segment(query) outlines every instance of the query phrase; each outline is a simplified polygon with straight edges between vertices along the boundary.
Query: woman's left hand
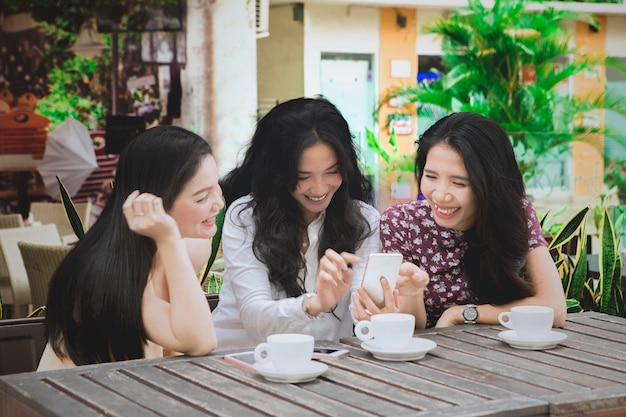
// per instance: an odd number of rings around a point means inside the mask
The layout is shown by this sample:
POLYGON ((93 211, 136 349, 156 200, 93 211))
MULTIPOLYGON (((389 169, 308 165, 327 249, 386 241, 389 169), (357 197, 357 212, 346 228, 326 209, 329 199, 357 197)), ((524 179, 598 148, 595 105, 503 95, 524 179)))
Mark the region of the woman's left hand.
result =
POLYGON ((465 322, 461 319, 463 310, 465 308, 464 304, 450 307, 443 312, 436 324, 435 327, 448 327, 461 324, 465 322))

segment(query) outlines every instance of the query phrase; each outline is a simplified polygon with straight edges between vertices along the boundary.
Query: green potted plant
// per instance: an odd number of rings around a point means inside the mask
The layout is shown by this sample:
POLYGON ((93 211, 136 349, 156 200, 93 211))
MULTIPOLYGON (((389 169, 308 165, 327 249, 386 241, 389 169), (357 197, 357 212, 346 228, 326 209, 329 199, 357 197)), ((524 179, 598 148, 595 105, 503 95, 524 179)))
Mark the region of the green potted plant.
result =
POLYGON ((609 91, 601 95, 582 97, 561 91, 561 84, 571 77, 584 72, 594 72, 598 65, 612 65, 624 71, 614 60, 582 53, 571 41, 572 35, 562 26, 566 21, 577 20, 596 26, 596 22, 591 15, 548 7, 532 10, 526 6, 543 1, 517 0, 495 0, 493 7, 485 7, 480 0, 468 0, 468 8, 452 9, 447 17, 438 19, 424 28, 423 32, 438 35, 442 41, 442 59, 445 71, 439 80, 401 86, 394 89, 382 101, 381 106, 392 99, 409 109, 417 108, 418 118, 437 119, 452 112, 469 111, 485 115, 501 124, 511 137, 518 156, 518 162, 526 180, 540 173, 539 157, 550 152, 569 152, 568 145, 575 141, 604 133, 626 148, 626 138, 621 133, 600 127, 595 123, 575 123, 581 120, 595 120, 601 110, 610 109, 626 116, 626 102, 609 91))
POLYGON ((626 216, 623 212, 616 218, 615 225, 604 198, 601 204, 592 212, 589 206, 579 210, 570 217, 550 240, 549 249, 554 259, 558 271, 561 277, 569 312, 596 311, 618 316, 626 317, 626 306, 624 296, 626 289, 626 282, 622 279, 624 255, 620 253, 620 239, 615 226, 620 227, 626 216), (598 254, 598 269, 597 278, 589 273, 589 263, 587 251, 587 226, 588 216, 590 212, 594 213, 600 246, 600 250, 598 254))

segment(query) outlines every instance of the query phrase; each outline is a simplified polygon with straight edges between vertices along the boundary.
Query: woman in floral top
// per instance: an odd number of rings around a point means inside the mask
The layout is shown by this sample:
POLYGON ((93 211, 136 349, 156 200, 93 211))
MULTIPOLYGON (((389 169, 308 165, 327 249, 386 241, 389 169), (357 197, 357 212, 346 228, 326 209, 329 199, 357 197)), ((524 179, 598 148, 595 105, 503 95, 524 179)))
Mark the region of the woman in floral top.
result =
POLYGON ((419 141, 415 170, 420 189, 425 199, 392 206, 383 213, 380 224, 383 252, 401 252, 405 261, 401 269, 396 290, 391 292, 385 280, 380 279, 386 294, 384 306, 376 306, 364 291, 359 292, 359 302, 355 302, 355 317, 361 320, 374 313, 399 311, 416 315, 416 327, 443 327, 470 322, 498 323, 498 314, 516 305, 544 305, 554 308, 554 326, 561 326, 565 320, 566 308, 563 288, 533 207, 525 197, 524 183, 508 136, 498 124, 483 116, 471 113, 455 113, 440 120, 425 132, 419 141), (473 316, 468 319, 467 308, 473 309, 473 316))

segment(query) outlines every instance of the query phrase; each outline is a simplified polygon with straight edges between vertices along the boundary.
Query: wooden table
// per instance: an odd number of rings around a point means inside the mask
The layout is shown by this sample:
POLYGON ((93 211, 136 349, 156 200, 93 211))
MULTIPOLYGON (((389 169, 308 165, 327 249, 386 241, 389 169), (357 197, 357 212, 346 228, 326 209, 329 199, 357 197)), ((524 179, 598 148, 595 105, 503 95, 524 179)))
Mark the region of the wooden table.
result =
POLYGON ((499 340, 497 334, 504 329, 496 325, 465 325, 441 330, 419 331, 419 336, 435 341, 439 345, 422 360, 414 362, 385 362, 376 360, 367 352, 360 349, 357 339, 344 340, 351 351, 351 357, 327 362, 330 369, 315 381, 301 384, 278 384, 265 381, 261 376, 226 362, 217 354, 199 358, 177 357, 131 361, 124 363, 89 366, 68 370, 0 376, 0 415, 5 416, 192 416, 218 415, 223 416, 425 416, 434 417, 507 416, 568 416, 614 417, 626 415, 626 319, 595 313, 569 315, 566 325, 560 331, 568 335, 567 340, 552 350, 534 351, 513 349, 499 340))

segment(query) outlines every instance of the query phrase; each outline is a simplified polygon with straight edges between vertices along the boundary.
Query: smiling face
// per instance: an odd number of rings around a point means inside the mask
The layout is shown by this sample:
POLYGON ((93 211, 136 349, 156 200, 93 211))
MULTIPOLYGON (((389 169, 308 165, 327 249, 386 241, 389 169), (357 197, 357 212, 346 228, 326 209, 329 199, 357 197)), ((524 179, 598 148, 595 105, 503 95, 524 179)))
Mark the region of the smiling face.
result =
POLYGON ((185 186, 174 202, 172 207, 168 214, 174 218, 180 230, 182 237, 189 238, 211 238, 217 232, 216 217, 223 205, 222 196, 222 191, 218 183, 218 172, 213 156, 208 155, 201 160, 195 175, 185 186))
POLYGON ((476 221, 476 203, 463 158, 455 149, 442 142, 431 148, 427 155, 420 186, 420 190, 427 200, 433 210, 436 223, 440 226, 461 231, 468 231, 476 221))
POLYGON ((293 197, 298 203, 304 218, 307 224, 311 223, 316 217, 328 207, 336 190, 342 185, 342 177, 334 150, 327 144, 323 142, 318 142, 315 144, 305 149, 300 156, 297 171, 298 177, 296 187, 291 193, 293 197))

